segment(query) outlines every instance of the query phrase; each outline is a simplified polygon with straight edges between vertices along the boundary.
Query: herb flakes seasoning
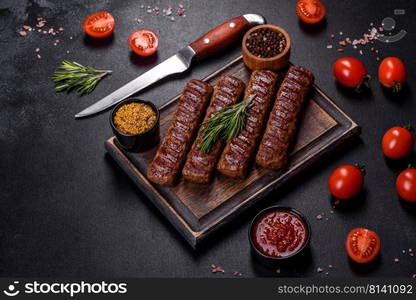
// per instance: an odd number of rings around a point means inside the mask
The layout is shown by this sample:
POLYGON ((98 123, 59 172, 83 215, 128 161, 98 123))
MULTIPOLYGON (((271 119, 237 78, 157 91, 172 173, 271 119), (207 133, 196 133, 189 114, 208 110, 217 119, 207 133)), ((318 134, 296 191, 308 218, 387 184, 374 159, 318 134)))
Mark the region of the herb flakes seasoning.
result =
POLYGON ((283 34, 279 32, 273 30, 269 28, 261 28, 254 31, 248 36, 246 44, 247 49, 254 55, 261 58, 270 58, 278 55, 283 52, 286 46, 286 40, 283 34))

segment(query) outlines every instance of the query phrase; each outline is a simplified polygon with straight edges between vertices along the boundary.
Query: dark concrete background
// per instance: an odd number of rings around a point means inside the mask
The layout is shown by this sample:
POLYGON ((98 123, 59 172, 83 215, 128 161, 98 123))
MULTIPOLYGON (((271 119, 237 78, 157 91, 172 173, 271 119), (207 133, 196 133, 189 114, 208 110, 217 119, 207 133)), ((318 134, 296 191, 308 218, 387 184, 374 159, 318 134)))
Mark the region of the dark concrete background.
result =
MULTIPOLYGON (((239 271, 245 276, 412 276, 416 271, 416 258, 408 255, 408 248, 416 249, 416 209, 402 204, 395 193, 394 184, 397 173, 410 162, 415 162, 415 155, 394 164, 385 160, 380 149, 380 140, 385 130, 392 126, 415 122, 416 104, 413 96, 415 88, 415 4, 411 1, 324 1, 327 8, 327 21, 316 27, 305 26, 299 23, 294 10, 295 1, 260 0, 256 1, 181 1, 187 9, 185 18, 180 18, 175 22, 146 14, 140 4, 164 6, 181 2, 132 0, 124 1, 2 1, 0 5, 0 176, 0 275, 5 276, 98 276, 189 277, 232 276, 232 271, 239 271), (194 252, 111 159, 105 153, 103 143, 111 134, 107 112, 89 119, 74 120, 75 114, 169 56, 204 32, 232 17, 250 12, 264 14, 270 22, 286 28, 293 39, 292 61, 308 68, 315 73, 317 84, 363 127, 362 138, 325 160, 321 164, 268 197, 217 235, 198 252, 194 252), (357 37, 366 31, 371 21, 378 25, 385 16, 392 16, 395 8, 407 9, 405 16, 395 16, 398 29, 406 29, 409 33, 402 41, 389 45, 375 43, 381 58, 392 55, 400 57, 407 63, 409 87, 396 98, 383 91, 377 81, 377 55, 365 48, 362 57, 357 50, 349 49, 344 54, 361 58, 374 78, 370 92, 360 95, 350 93, 336 85, 331 73, 332 63, 343 54, 325 46, 332 42, 328 35, 342 31, 344 36, 357 37), (303 265, 282 268, 280 274, 262 268, 252 261, 247 240, 247 229, 250 219, 262 208, 272 204, 292 206, 304 212, 312 224, 311 259, 303 265), (64 58, 99 68, 110 68, 115 72, 103 80, 92 94, 80 97, 76 94, 55 93, 50 79, 53 72, 64 58), (326 182, 331 170, 339 164, 361 162, 367 166, 365 190, 358 200, 330 213, 332 208, 326 182), (382 241, 381 255, 377 262, 366 268, 357 268, 349 263, 344 250, 344 239, 349 230, 360 225, 378 231, 382 241), (117 23, 116 31, 110 39, 100 41, 87 38, 81 30, 81 22, 89 13, 106 9, 115 16, 117 23), (142 27, 151 28, 159 34, 161 41, 157 56, 142 59, 131 53, 127 44, 128 34, 142 27), (52 36, 34 32, 23 38, 18 33, 23 24, 34 25, 37 15, 47 18, 47 27, 65 27, 61 36, 52 36), (227 274, 210 274, 211 264, 224 267, 227 274), (40 48, 41 59, 36 58, 35 48, 40 48), (315 217, 323 212, 325 216, 320 221, 315 217), (144 19, 144 24, 137 24, 136 18, 144 19), (56 38, 60 40, 57 46, 52 46, 56 38)), ((139 95, 158 104, 178 93, 189 78, 203 78, 240 54, 238 46, 219 56, 195 65, 192 71, 157 85, 139 95)))

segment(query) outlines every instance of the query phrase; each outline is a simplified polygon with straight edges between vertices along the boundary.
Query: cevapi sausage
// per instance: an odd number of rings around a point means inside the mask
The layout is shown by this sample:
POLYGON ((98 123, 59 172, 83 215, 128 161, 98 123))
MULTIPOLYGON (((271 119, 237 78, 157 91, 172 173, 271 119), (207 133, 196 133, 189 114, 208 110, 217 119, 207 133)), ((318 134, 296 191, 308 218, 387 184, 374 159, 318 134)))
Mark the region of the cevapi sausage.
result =
POLYGON ((247 115, 245 125, 239 134, 227 144, 221 156, 217 166, 218 171, 227 176, 235 178, 244 178, 248 171, 249 165, 253 157, 266 120, 268 115, 274 94, 278 77, 276 73, 266 70, 257 70, 252 73, 250 80, 245 93, 245 99, 253 97, 251 106, 247 111, 247 115))
POLYGON ((151 163, 148 168, 147 173, 148 179, 156 184, 169 186, 174 184, 180 172, 192 142, 194 136, 205 111, 207 105, 212 95, 213 89, 209 84, 198 80, 191 80, 185 87, 180 98, 169 128, 151 163))
POLYGON ((268 121, 266 129, 260 144, 259 149, 256 155, 256 163, 263 167, 273 169, 278 169, 283 167, 287 164, 289 153, 291 143, 296 133, 297 122, 299 118, 301 110, 308 92, 314 81, 314 77, 311 72, 299 66, 292 66, 289 69, 277 93, 276 100, 268 121))
MULTIPOLYGON (((223 143, 221 139, 218 139, 210 149, 209 153, 205 153, 199 149, 202 139, 202 125, 199 131, 196 139, 188 156, 182 172, 184 178, 189 181, 197 183, 208 183, 211 181, 218 158, 223 148, 223 143)), ((227 75, 222 77, 217 83, 214 89, 213 95, 204 120, 204 124, 220 110, 240 102, 244 93, 245 85, 243 81, 235 77, 227 75)))

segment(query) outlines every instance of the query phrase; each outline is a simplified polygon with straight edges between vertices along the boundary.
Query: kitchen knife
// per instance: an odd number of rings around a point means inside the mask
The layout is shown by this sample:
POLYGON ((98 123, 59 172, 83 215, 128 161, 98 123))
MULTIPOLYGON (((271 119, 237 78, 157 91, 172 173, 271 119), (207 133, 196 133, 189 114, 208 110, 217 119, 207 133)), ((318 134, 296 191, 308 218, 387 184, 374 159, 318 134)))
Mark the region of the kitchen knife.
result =
POLYGON ((102 111, 116 104, 124 99, 145 88, 163 78, 170 75, 183 72, 189 68, 193 60, 199 60, 213 55, 229 46, 239 39, 249 28, 255 25, 265 24, 265 18, 257 14, 245 14, 245 15, 234 18, 215 28, 207 33, 172 56, 151 69, 107 96, 75 115, 75 119, 92 115, 102 111))

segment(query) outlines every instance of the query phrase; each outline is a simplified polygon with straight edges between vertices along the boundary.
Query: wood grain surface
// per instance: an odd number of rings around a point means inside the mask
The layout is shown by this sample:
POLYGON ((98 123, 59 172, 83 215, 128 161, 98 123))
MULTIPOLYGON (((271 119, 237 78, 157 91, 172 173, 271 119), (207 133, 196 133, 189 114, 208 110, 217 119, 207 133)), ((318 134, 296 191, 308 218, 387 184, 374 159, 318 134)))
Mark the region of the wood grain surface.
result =
MULTIPOLYGON (((194 184, 181 179, 176 186, 167 188, 152 184, 145 177, 147 167, 155 154, 156 148, 143 153, 131 153, 121 149, 114 138, 109 139, 106 143, 107 150, 134 181, 161 210, 190 243, 193 247, 208 234, 227 222, 244 209, 255 203, 261 196, 274 189, 325 155, 329 155, 330 151, 337 145, 360 133, 360 127, 335 105, 318 87, 314 86, 306 105, 300 122, 298 134, 292 150, 290 162, 286 169, 279 171, 270 171, 254 165, 245 180, 230 179, 217 174, 211 184, 207 185, 194 184)), ((213 85, 224 74, 233 75, 247 82, 251 72, 245 67, 241 57, 204 79, 213 85)), ((170 100, 160 108, 161 115, 160 132, 163 137, 169 125, 178 96, 170 100)))

